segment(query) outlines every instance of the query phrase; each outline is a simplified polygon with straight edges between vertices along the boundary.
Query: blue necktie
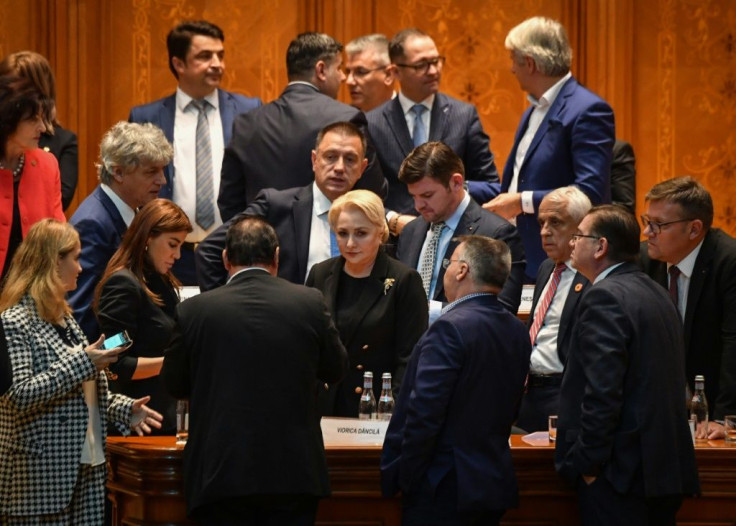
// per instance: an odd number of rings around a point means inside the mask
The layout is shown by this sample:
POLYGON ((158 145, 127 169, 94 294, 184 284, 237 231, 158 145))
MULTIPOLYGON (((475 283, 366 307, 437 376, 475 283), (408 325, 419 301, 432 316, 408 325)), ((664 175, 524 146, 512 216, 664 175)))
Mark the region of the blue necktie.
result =
POLYGON ((330 253, 331 257, 335 257, 339 255, 340 255, 340 253, 335 232, 332 230, 330 230, 330 253))
POLYGON ((427 142, 427 133, 422 118, 423 113, 428 110, 424 105, 416 104, 410 109, 415 115, 413 134, 413 141, 414 147, 416 147, 427 142))

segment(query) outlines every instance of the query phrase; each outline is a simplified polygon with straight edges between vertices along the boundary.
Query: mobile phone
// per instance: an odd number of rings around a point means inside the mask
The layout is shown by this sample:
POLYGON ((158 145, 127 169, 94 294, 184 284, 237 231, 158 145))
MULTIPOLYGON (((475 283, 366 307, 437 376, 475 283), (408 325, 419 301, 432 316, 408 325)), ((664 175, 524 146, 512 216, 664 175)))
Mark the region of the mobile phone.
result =
POLYGON ((129 336, 126 330, 123 331, 105 339, 103 343, 103 349, 107 350, 118 347, 127 347, 133 343, 129 336))

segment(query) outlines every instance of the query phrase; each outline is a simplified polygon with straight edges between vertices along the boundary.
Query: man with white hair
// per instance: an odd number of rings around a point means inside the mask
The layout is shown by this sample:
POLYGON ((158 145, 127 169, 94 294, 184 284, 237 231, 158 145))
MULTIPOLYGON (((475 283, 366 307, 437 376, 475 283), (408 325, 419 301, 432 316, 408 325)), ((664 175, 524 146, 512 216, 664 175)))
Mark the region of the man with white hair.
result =
POLYGON ((558 21, 534 16, 510 30, 504 45, 510 52, 512 73, 516 76, 522 90, 526 91, 531 104, 522 117, 503 174, 501 194, 482 206, 509 220, 515 220, 524 244, 527 260, 526 275, 528 282, 534 282, 540 263, 546 258, 540 242, 540 231, 537 214, 542 198, 553 189, 573 184, 582 190, 594 205, 610 202, 610 166, 615 135, 613 111, 605 101, 579 84, 570 72, 572 52, 565 29, 558 21))

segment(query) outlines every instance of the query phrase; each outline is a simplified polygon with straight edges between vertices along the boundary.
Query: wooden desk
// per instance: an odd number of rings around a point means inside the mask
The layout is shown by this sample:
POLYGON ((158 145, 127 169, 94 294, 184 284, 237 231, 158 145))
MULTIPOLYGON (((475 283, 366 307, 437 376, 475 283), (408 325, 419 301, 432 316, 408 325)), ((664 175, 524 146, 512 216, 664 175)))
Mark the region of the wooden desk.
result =
MULTIPOLYGON (((173 437, 122 438, 112 436, 108 441, 108 453, 111 468, 107 482, 114 508, 114 522, 115 526, 191 524, 186 519, 181 473, 182 449, 176 446, 173 437)), ((401 516, 399 498, 385 499, 380 496, 379 471, 380 448, 327 448, 327 459, 333 496, 320 502, 317 524, 334 526, 350 524, 366 526, 399 525, 401 516)), ((579 524, 575 494, 561 482, 553 469, 553 446, 532 447, 522 442, 520 436, 512 436, 512 453, 519 483, 520 508, 506 512, 503 524, 575 526, 579 524)), ((730 446, 721 441, 711 441, 696 448, 702 491, 702 497, 686 499, 678 515, 678 524, 688 525, 705 524, 716 526, 736 526, 736 446, 730 446)))

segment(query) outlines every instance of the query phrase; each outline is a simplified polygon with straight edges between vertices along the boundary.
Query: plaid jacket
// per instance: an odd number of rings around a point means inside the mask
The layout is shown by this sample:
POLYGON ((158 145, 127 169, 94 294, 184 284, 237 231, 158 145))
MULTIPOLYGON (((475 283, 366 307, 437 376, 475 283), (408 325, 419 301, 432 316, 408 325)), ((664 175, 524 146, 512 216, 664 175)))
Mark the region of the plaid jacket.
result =
MULTIPOLYGON (((101 424, 104 441, 108 420, 113 421, 122 432, 127 433, 133 399, 109 393, 105 374, 99 374, 85 352, 67 347, 52 325, 40 318, 33 299, 27 294, 19 303, 3 312, 2 318, 13 375, 12 387, 0 399, 0 515, 16 516, 50 514, 60 511, 69 505, 76 482, 89 417, 81 383, 96 378, 99 407, 107 410, 101 412, 101 424)), ((67 316, 66 321, 84 348, 88 341, 72 317, 67 316)))

